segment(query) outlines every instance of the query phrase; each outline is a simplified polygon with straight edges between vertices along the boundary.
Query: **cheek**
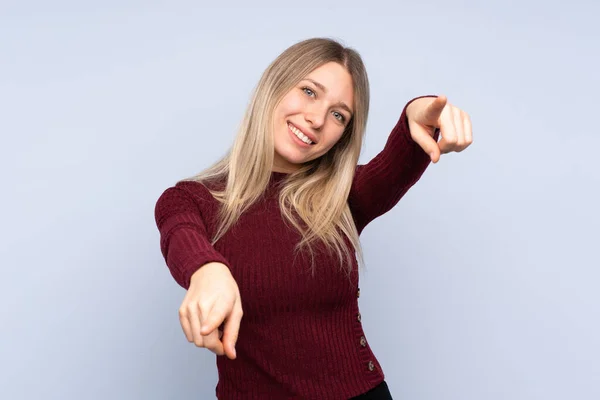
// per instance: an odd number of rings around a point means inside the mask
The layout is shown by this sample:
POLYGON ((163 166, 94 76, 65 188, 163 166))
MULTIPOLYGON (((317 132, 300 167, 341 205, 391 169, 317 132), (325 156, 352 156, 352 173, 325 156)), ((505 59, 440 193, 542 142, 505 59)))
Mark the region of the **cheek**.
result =
POLYGON ((295 113, 299 112, 303 109, 304 105, 303 99, 301 97, 294 94, 289 94, 281 101, 279 108, 279 115, 284 116, 295 113))
POLYGON ((343 129, 341 132, 338 128, 335 132, 330 132, 332 133, 326 137, 325 142, 325 148, 323 149, 323 153, 327 152, 337 144, 343 135, 344 131, 343 129))

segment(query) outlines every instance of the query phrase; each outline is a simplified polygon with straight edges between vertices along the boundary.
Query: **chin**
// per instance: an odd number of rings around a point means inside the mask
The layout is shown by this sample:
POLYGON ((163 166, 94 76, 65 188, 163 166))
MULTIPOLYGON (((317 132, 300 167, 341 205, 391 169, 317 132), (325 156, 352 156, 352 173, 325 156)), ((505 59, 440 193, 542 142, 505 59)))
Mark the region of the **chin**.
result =
POLYGON ((310 155, 305 152, 300 151, 292 146, 286 146, 276 146, 275 151, 279 156, 283 160, 288 163, 295 164, 302 164, 306 162, 311 158, 310 155))
POLYGON ((304 164, 310 160, 305 157, 301 157, 295 156, 297 157, 292 156, 282 155, 281 157, 287 164, 297 166, 295 167, 300 167, 304 164))

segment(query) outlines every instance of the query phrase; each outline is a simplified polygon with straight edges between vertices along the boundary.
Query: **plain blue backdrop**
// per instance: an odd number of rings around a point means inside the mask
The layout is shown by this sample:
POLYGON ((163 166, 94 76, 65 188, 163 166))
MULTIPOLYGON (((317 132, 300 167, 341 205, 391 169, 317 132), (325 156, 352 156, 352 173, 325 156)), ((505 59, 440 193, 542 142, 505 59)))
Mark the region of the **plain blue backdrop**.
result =
POLYGON ((0 177, 2 184, 0 311, 0 398, 11 399, 213 399, 216 376, 213 354, 186 343, 176 313, 185 292, 173 282, 161 256, 153 214, 154 203, 165 188, 215 162, 229 148, 252 90, 265 67, 288 46, 307 37, 332 36, 357 49, 365 59, 372 86, 372 109, 361 163, 380 152, 406 101, 421 94, 443 94, 472 116, 475 141, 465 153, 444 155, 394 209, 370 225, 362 234, 367 266, 362 278, 360 303, 366 335, 382 365, 395 398, 417 400, 600 399, 600 306, 598 260, 600 181, 596 160, 598 151, 600 6, 594 1, 470 1, 266 2, 143 1, 3 1, 0 10, 0 177))

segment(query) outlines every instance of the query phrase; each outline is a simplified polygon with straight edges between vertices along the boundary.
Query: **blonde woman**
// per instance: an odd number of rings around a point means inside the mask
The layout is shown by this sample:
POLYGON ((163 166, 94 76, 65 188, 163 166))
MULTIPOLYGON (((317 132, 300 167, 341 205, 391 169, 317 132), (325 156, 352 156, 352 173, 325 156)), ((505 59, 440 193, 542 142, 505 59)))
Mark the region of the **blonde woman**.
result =
POLYGON ((215 352, 219 378, 216 390, 217 399, 232 400, 273 399, 391 399, 384 374, 365 337, 358 308, 360 251, 359 235, 366 225, 391 209, 418 180, 432 161, 437 162, 442 154, 465 149, 472 141, 469 115, 449 103, 444 96, 424 96, 411 100, 405 107, 383 150, 366 165, 357 165, 363 141, 369 106, 369 83, 360 54, 333 40, 318 38, 296 43, 279 55, 265 71, 256 88, 236 138, 228 154, 210 168, 167 189, 156 202, 155 218, 161 236, 160 247, 173 277, 187 292, 179 310, 180 323, 188 341, 215 352))

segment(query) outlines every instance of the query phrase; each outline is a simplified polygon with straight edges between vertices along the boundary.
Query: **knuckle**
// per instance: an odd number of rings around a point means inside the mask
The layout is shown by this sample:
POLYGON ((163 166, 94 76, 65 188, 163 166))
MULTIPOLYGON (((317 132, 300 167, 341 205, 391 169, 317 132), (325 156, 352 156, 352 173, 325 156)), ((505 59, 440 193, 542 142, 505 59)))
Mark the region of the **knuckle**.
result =
POLYGON ((214 341, 206 341, 205 346, 205 348, 211 351, 214 351, 216 348, 214 341))
POLYGON ((205 311, 209 309, 210 305, 207 301, 198 301, 197 306, 200 310, 204 312, 205 311))
POLYGON ((450 145, 454 146, 458 144, 458 138, 456 136, 446 137, 446 142, 450 145))

